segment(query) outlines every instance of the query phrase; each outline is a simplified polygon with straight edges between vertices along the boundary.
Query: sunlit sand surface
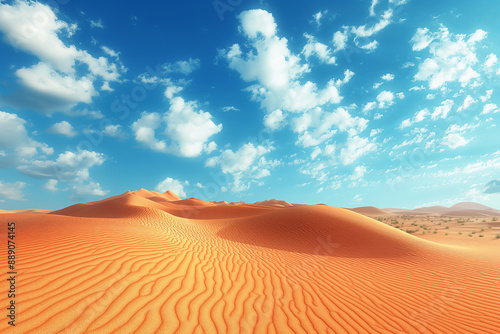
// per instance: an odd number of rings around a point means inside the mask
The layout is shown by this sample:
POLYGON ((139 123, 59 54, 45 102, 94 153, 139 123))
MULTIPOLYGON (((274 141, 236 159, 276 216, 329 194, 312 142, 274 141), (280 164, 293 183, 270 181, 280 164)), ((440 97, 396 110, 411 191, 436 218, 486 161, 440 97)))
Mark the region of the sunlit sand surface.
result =
MULTIPOLYGON (((375 208, 360 210, 377 220, 346 209, 319 205, 296 205, 274 200, 254 204, 205 202, 197 199, 182 200, 171 192, 162 194, 141 189, 97 202, 75 205, 58 211, 4 212, 0 215, 1 222, 16 221, 17 228, 18 295, 16 299, 18 310, 16 327, 12 328, 5 320, 0 323, 1 332, 25 333, 402 333, 499 333, 500 329, 500 240, 495 238, 500 226, 493 218, 460 217, 464 222, 448 217, 406 216, 375 208), (467 237, 472 228, 476 231, 473 237, 467 237), (408 234, 406 229, 419 230, 408 234)), ((0 294, 1 305, 8 305, 7 293, 0 294)), ((2 272, 7 272, 6 261, 2 261, 2 272)), ((6 226, 2 231, 2 240, 6 240, 6 226)))

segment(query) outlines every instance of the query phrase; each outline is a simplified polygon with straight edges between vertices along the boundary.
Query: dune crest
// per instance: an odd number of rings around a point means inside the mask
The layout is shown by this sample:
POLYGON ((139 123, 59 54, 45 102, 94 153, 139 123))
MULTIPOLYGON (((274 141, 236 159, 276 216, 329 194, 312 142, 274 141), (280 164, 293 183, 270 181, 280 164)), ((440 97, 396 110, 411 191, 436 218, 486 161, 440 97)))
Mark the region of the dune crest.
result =
MULTIPOLYGON (((294 205, 276 200, 254 203, 208 202, 193 198, 183 199, 169 191, 162 193, 141 189, 98 201, 79 204, 48 213, 1 213, 0 220, 16 221, 19 265, 18 321, 14 332, 23 333, 343 333, 496 333, 500 320, 500 288, 500 260, 485 253, 499 250, 500 243, 493 240, 488 249, 446 245, 422 239, 350 210, 322 205, 294 205)), ((380 209, 369 207, 359 211, 380 213, 380 209)), ((5 321, 0 324, 1 333, 10 331, 5 321)), ((7 304, 7 293, 0 294, 1 305, 7 304)), ((4 260, 2 270, 7 270, 4 260)))

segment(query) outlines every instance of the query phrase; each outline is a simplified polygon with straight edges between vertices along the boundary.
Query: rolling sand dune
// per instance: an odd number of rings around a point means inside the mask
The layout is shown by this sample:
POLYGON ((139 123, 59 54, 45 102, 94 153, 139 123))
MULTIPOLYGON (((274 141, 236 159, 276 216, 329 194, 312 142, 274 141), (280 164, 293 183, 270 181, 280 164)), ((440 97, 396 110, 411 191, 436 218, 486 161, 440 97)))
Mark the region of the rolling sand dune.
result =
MULTIPOLYGON (((500 211, 484 205, 478 203, 468 202, 464 202, 453 205, 452 207, 439 206, 424 207, 411 210, 406 209, 390 208, 382 209, 394 214, 401 215, 431 215, 454 216, 500 216, 500 211)), ((375 215, 367 214, 369 216, 373 216, 375 215)))
MULTIPOLYGON (((6 320, 0 323, 0 332, 27 333, 371 333, 497 333, 500 329, 500 261, 498 255, 500 240, 493 240, 485 246, 470 247, 446 245, 416 237, 352 211, 323 205, 282 206, 239 203, 234 205, 210 203, 194 199, 181 200, 174 194, 139 190, 96 202, 75 205, 49 214, 2 214, 2 240, 6 240, 6 222, 15 221, 17 226, 18 292, 16 303, 18 308, 16 329, 8 328, 6 320)), ((2 305, 8 305, 7 295, 4 290, 0 296, 2 305)), ((8 272, 3 260, 2 271, 8 272)))

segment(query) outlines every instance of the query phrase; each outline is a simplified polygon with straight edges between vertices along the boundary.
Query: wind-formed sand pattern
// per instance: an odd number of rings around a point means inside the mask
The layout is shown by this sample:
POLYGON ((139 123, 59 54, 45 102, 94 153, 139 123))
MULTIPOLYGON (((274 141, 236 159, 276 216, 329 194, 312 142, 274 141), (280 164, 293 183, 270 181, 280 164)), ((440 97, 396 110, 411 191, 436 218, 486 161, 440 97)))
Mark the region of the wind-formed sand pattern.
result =
MULTIPOLYGON (((281 201, 268 201, 257 204, 205 202, 197 199, 182 200, 172 192, 160 193, 141 189, 97 202, 75 205, 55 212, 2 213, 1 222, 15 221, 17 226, 18 296, 16 301, 18 310, 16 327, 10 329, 6 321, 0 323, 1 332, 24 333, 438 333, 498 333, 500 326, 500 262, 498 255, 500 240, 491 240, 480 246, 455 246, 424 240, 352 211, 323 205, 294 205, 281 201)), ((9 302, 3 292, 0 296, 1 306, 9 302)))

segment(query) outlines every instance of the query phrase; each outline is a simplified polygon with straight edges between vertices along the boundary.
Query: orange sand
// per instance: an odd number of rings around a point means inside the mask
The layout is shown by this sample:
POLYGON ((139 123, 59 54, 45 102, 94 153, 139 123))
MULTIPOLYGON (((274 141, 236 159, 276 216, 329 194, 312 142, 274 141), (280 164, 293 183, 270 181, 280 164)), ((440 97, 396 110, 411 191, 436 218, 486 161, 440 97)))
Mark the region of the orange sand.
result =
MULTIPOLYGON (((491 239, 481 244, 453 245, 426 240, 349 210, 321 205, 309 206, 287 205, 277 200, 258 204, 205 202, 195 199, 182 200, 172 193, 162 194, 141 189, 101 201, 73 206, 49 213, 5 213, 1 215, 1 241, 5 244, 8 220, 17 223, 17 323, 15 329, 9 328, 6 318, 0 323, 0 332, 26 333, 337 333, 500 333, 500 240, 491 239)), ((1 305, 7 306, 6 284, 2 284, 1 305)), ((2 261, 1 270, 6 273, 6 261, 2 261)))

